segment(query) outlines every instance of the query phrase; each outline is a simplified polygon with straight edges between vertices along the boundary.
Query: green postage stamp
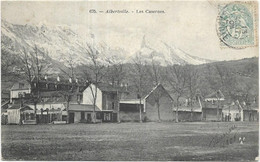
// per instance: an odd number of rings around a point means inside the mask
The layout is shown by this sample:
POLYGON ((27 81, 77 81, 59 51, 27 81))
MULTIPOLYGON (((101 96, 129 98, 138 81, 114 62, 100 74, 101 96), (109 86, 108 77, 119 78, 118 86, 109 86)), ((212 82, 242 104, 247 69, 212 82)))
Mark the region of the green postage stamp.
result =
POLYGON ((221 47, 239 48, 244 48, 257 45, 257 22, 256 24, 258 14, 256 14, 257 2, 234 2, 230 3, 222 4, 218 5, 218 12, 219 12, 216 25, 217 27, 217 33, 220 40, 220 43, 221 47))

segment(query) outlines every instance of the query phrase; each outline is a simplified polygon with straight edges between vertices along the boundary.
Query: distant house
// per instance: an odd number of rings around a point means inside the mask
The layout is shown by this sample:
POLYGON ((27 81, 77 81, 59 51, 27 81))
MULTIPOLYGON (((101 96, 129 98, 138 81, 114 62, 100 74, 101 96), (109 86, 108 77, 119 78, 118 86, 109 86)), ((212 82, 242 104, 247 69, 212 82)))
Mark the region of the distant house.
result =
POLYGON ((117 120, 118 107, 118 103, 119 97, 118 99, 119 94, 127 92, 126 91, 126 87, 115 86, 108 84, 102 83, 100 83, 96 85, 94 84, 90 84, 83 92, 83 100, 82 104, 89 105, 93 105, 94 99, 93 94, 95 94, 95 87, 97 87, 96 107, 99 109, 96 109, 102 111, 102 121, 105 122, 116 122, 117 120))
POLYGON ((173 100, 172 98, 166 90, 161 84, 159 84, 149 91, 144 95, 142 96, 138 96, 136 92, 130 87, 128 89, 127 93, 123 93, 121 96, 120 101, 120 121, 139 121, 140 119, 139 113, 140 109, 139 105, 140 107, 141 105, 142 119, 142 120, 151 121, 158 121, 158 110, 156 100, 159 100, 159 111, 161 120, 168 121, 172 121, 173 119, 173 115, 172 110, 173 100))
POLYGON ((25 81, 21 81, 14 84, 10 91, 10 96, 11 106, 21 102, 27 104, 31 108, 36 111, 36 117, 37 123, 50 123, 54 121, 62 121, 60 120, 67 121, 67 110, 66 112, 67 102, 66 98, 69 92, 70 93, 69 102, 78 104, 82 103, 83 99, 83 92, 88 85, 88 84, 82 81, 81 82, 77 79, 70 78, 66 79, 59 76, 56 78, 44 76, 38 79, 34 77, 31 85, 25 81), (35 105, 34 101, 33 96, 38 96, 38 100, 35 105))
POLYGON ((243 121, 259 121, 259 108, 258 101, 256 100, 249 102, 242 102, 241 107, 242 105, 243 111, 243 121))
POLYGON ((237 102, 231 102, 233 103, 224 106, 222 110, 222 121, 243 121, 243 109, 239 102, 240 101, 235 101, 237 102))
POLYGON ((8 123, 7 112, 7 108, 9 107, 10 101, 10 93, 2 90, 1 95, 1 122, 2 124, 6 124, 8 123))
POLYGON ((8 119, 8 124, 36 124, 35 120, 33 120, 34 116, 34 111, 33 109, 26 105, 22 106, 18 104, 14 105, 13 105, 7 109, 8 119))
MULTIPOLYGON (((93 105, 85 104, 70 104, 69 113, 69 123, 90 123, 94 120, 92 120, 93 116, 93 105)), ((103 117, 100 109, 96 106, 96 108, 95 109, 97 122, 104 121, 106 121, 106 118, 103 117)))
MULTIPOLYGON (((202 106, 201 99, 198 95, 196 98, 196 100, 185 99, 180 102, 179 101, 178 116, 178 120, 181 121, 201 121, 202 119, 202 106)), ((173 115, 175 121, 176 119, 176 113, 177 105, 175 105, 173 111, 174 117, 173 115)))
POLYGON ((21 81, 14 83, 15 84, 11 87, 10 92, 10 101, 11 103, 20 98, 25 96, 26 94, 30 94, 31 92, 31 85, 26 81, 21 81))
POLYGON ((223 93, 219 90, 215 92, 214 92, 209 95, 208 95, 204 98, 204 102, 202 104, 202 120, 207 121, 220 121, 221 119, 222 114, 222 110, 224 106, 225 97, 224 97, 223 93))

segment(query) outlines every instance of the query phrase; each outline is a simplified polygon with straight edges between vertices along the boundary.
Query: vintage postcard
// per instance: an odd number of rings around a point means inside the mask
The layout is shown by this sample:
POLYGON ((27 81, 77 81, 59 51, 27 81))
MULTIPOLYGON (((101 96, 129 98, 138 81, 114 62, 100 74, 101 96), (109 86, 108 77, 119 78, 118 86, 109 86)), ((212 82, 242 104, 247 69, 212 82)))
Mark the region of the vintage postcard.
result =
POLYGON ((39 1, 1 1, 1 160, 6 161, 14 160, 31 161, 252 161, 259 160, 259 48, 258 44, 259 26, 259 1, 225 1, 211 0, 169 1, 149 0, 105 1, 94 0, 88 1, 39 1))

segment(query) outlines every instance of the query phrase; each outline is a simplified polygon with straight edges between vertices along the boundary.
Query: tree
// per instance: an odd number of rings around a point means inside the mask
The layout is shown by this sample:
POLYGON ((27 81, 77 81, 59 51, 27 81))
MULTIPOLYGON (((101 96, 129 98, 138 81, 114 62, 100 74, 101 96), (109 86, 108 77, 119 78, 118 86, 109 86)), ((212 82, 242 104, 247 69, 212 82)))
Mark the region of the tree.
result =
POLYGON ((220 65, 216 63, 212 66, 208 65, 207 67, 207 71, 206 78, 211 88, 212 89, 217 92, 217 118, 219 121, 219 117, 220 99, 221 97, 219 93, 219 90, 228 96, 230 99, 235 100, 237 95, 236 92, 237 87, 236 86, 236 79, 233 74, 230 68, 223 66, 225 65, 220 65))
POLYGON ((109 82, 111 82, 113 86, 117 86, 117 113, 118 111, 117 117, 117 121, 120 122, 120 99, 121 93, 119 91, 119 86, 121 86, 122 82, 125 77, 124 65, 120 58, 118 56, 114 55, 106 59, 109 65, 108 70, 106 77, 107 78, 109 82))
POLYGON ((167 80, 172 89, 172 91, 174 94, 176 98, 176 114, 175 112, 176 118, 176 122, 178 122, 178 111, 180 103, 179 104, 179 99, 183 96, 184 96, 185 91, 187 87, 187 81, 186 70, 183 66, 174 64, 169 64, 171 65, 168 65, 166 73, 167 73, 167 80))
POLYGON ((190 120, 193 121, 193 100, 197 100, 195 99, 199 86, 198 88, 199 84, 199 76, 198 71, 194 66, 190 65, 187 65, 183 68, 186 68, 185 71, 187 74, 186 73, 187 81, 187 93, 189 104, 189 105, 191 108, 191 113, 190 120))
POLYGON ((45 70, 50 67, 48 66, 50 65, 47 60, 48 58, 48 54, 38 49, 39 48, 35 45, 33 48, 33 51, 29 52, 28 53, 24 47, 22 52, 21 50, 21 52, 20 59, 22 63, 22 65, 24 69, 27 80, 31 87, 35 87, 30 89, 32 89, 32 90, 31 94, 33 103, 34 103, 35 109, 35 119, 36 121, 36 117, 37 103, 40 102, 40 83, 39 85, 41 75, 42 75, 43 70, 45 70), (36 79, 35 85, 32 83, 34 83, 33 79, 36 79))
POLYGON ((90 65, 84 67, 87 67, 81 69, 84 75, 88 82, 89 83, 91 83, 95 85, 94 88, 91 86, 89 86, 91 90, 91 92, 93 99, 93 114, 92 118, 94 123, 96 123, 96 109, 95 111, 96 106, 97 92, 98 85, 101 81, 105 75, 105 65, 104 61, 103 64, 100 59, 101 59, 101 49, 100 51, 95 48, 97 47, 94 47, 94 42, 92 46, 88 44, 87 43, 87 48, 83 48, 85 49, 85 55, 90 61, 90 65))
POLYGON ((73 58, 72 53, 69 53, 68 56, 68 58, 64 57, 61 58, 65 64, 66 66, 67 64, 67 68, 66 70, 60 67, 58 68, 69 78, 70 82, 69 85, 66 87, 68 88, 58 92, 60 93, 58 94, 62 95, 62 96, 66 102, 67 121, 68 124, 69 122, 69 117, 70 119, 69 110, 70 103, 72 99, 72 98, 75 94, 75 92, 77 89, 79 85, 77 87, 73 81, 77 79, 75 73, 75 65, 76 63, 73 58))
MULTIPOLYGON (((146 69, 153 84, 153 86, 158 86, 160 84, 161 76, 160 62, 156 61, 155 59, 156 53, 154 52, 152 52, 150 56, 150 61, 151 65, 149 66, 145 66, 148 68, 146 69)), ((163 95, 163 94, 158 91, 157 91, 155 92, 154 93, 154 98, 156 105, 157 109, 158 119, 159 123, 161 121, 160 112, 160 100, 163 95)))
POLYGON ((147 76, 146 71, 146 67, 145 69, 146 63, 142 58, 140 53, 136 53, 138 54, 133 59, 134 64, 133 65, 132 77, 133 81, 136 91, 137 97, 140 101, 139 106, 139 112, 140 122, 142 122, 142 105, 141 107, 142 96, 144 95, 146 87, 147 86, 145 82, 147 76))

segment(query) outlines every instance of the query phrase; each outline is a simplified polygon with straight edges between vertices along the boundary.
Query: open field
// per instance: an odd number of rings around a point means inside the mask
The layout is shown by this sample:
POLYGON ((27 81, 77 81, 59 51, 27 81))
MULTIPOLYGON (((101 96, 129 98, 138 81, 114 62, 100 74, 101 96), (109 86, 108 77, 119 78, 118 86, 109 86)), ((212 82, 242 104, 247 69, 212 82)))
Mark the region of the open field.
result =
POLYGON ((2 158, 6 160, 231 160, 235 161, 242 160, 254 160, 258 153, 258 122, 228 122, 224 123, 216 122, 209 122, 205 123, 201 122, 187 123, 168 123, 132 123, 110 124, 80 124, 58 125, 2 125, 2 158), (239 144, 238 140, 241 136, 246 138, 244 144, 239 144))

